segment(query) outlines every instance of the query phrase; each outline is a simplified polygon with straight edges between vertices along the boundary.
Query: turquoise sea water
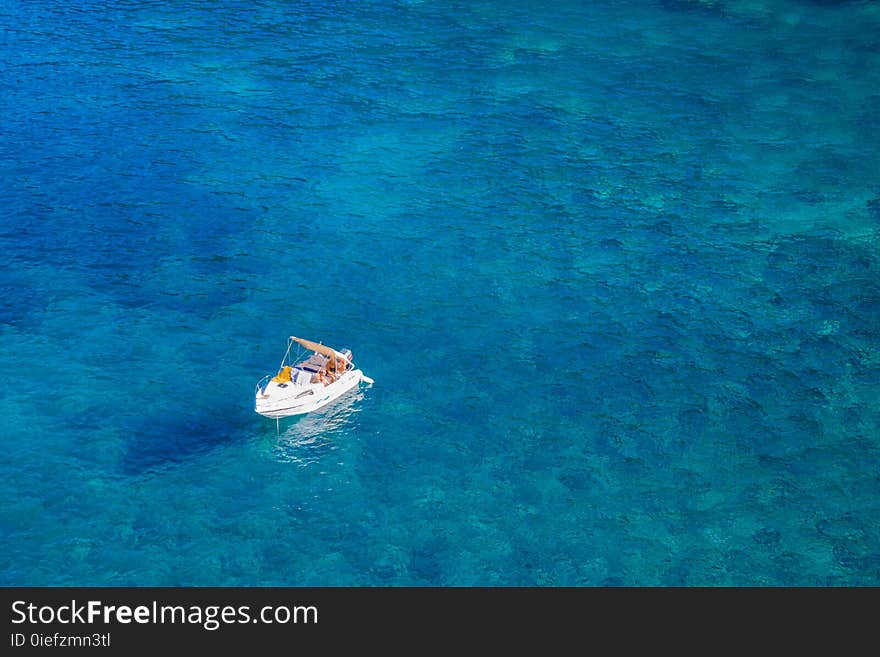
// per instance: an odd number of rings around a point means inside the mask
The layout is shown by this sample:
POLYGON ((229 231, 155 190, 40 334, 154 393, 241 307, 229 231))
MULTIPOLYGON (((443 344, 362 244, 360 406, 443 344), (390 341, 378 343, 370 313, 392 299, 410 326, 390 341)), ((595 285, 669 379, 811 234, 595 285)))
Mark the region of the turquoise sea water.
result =
POLYGON ((532 2, 0 2, 0 500, 0 585, 880 585, 880 3, 783 0, 532 2), (353 349, 357 362, 377 383, 313 415, 276 425, 252 412, 253 384, 277 365, 290 333, 353 349))

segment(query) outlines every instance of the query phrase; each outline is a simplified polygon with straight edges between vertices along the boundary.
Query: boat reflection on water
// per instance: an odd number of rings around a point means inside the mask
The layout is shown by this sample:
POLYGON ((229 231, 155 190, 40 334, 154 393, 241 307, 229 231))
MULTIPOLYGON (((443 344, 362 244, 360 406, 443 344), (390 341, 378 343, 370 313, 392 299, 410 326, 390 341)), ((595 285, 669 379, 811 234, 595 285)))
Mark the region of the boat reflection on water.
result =
POLYGON ((330 453, 338 449, 338 445, 333 441, 353 425, 353 416, 361 410, 359 403, 364 397, 363 391, 356 388, 344 394, 328 405, 298 418, 287 428, 282 428, 273 451, 275 457, 280 461, 295 463, 304 466, 319 462, 330 453))

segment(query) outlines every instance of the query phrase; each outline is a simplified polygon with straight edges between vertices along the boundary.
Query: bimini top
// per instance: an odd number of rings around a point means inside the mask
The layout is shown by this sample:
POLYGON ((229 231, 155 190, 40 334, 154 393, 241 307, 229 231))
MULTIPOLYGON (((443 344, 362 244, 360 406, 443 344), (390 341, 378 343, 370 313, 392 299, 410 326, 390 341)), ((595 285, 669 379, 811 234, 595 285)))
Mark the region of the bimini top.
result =
POLYGON ((312 341, 300 338, 294 336, 290 336, 290 339, 297 342, 307 349, 311 350, 331 358, 338 359, 348 362, 348 359, 341 353, 325 345, 312 341))

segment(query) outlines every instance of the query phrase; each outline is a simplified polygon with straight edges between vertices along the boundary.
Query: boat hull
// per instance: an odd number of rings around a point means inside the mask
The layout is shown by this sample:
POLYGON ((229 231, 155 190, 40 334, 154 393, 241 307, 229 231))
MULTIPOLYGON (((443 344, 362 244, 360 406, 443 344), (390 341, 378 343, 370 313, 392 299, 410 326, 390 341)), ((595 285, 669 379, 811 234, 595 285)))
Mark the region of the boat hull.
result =
POLYGON ((356 387, 363 378, 362 370, 349 370, 334 382, 326 386, 321 383, 282 386, 273 381, 269 381, 264 388, 258 388, 255 394, 255 410, 258 414, 271 418, 279 418, 310 413, 331 403, 343 394, 356 387))

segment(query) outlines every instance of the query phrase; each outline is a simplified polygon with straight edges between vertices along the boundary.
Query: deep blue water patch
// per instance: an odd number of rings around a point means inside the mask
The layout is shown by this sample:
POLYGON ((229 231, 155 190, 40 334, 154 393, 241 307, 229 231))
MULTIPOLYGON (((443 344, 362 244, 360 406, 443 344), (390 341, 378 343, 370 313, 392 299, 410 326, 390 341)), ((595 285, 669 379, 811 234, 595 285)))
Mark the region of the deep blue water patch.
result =
POLYGON ((128 432, 131 437, 122 464, 125 474, 133 474, 163 466, 168 463, 196 456, 202 451, 216 447, 246 435, 248 429, 253 430, 254 422, 248 422, 250 416, 243 416, 241 407, 234 407, 221 414, 216 413, 213 408, 195 410, 185 405, 171 409, 172 415, 166 418, 151 417, 147 418, 134 418, 127 423, 128 432))
POLYGON ((3 437, 0 583, 38 585, 843 585, 880 584, 880 286, 878 177, 880 169, 880 14, 875 3, 768 0, 762 3, 661 1, 529 3, 366 2, 344 7, 322 2, 128 4, 42 0, 0 8, 0 316, 3 437), (376 384, 309 416, 275 423, 252 413, 253 385, 276 367, 291 333, 350 348, 376 384))

